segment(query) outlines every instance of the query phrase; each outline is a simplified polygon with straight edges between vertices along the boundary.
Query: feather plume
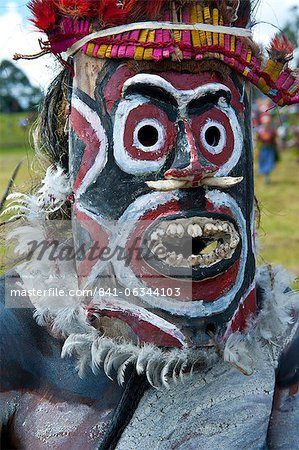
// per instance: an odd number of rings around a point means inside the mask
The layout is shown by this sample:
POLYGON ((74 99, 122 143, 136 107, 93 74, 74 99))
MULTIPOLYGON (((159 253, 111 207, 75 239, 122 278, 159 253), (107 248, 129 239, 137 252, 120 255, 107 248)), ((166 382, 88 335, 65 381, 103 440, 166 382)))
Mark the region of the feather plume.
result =
POLYGON ((88 364, 95 373, 102 368, 108 377, 112 379, 114 372, 118 382, 121 386, 125 380, 126 371, 129 365, 134 365, 138 374, 145 374, 150 384, 155 388, 168 387, 171 379, 183 381, 184 374, 190 374, 192 366, 201 358, 201 369, 205 370, 209 367, 219 358, 214 349, 196 350, 186 349, 182 350, 174 349, 162 349, 150 344, 140 347, 129 343, 121 342, 92 333, 90 336, 73 334, 69 336, 65 342, 62 353, 62 357, 71 356, 76 356, 81 373, 83 373, 88 364), (89 355, 87 358, 86 351, 89 355))
POLYGON ((159 15, 161 12, 163 7, 166 3, 165 0, 154 0, 156 1, 148 2, 147 1, 145 9, 146 13, 146 17, 147 15, 149 19, 156 19, 159 15))
MULTIPOLYGON (((78 360, 77 367, 80 376, 84 375, 85 368, 89 367, 95 372, 102 368, 110 379, 115 375, 120 384, 124 383, 127 367, 133 364, 138 374, 145 374, 152 387, 168 387, 170 380, 174 382, 183 381, 186 375, 192 375, 193 368, 197 371, 208 368, 220 357, 215 348, 197 349, 163 349, 153 345, 138 346, 120 339, 113 339, 100 335, 85 321, 83 300, 79 298, 66 299, 66 305, 57 304, 54 300, 46 296, 30 300, 37 309, 34 316, 40 325, 52 326, 53 331, 67 337, 62 350, 62 357, 73 356, 78 360)), ((265 266, 257 270, 257 283, 263 292, 261 310, 255 319, 251 319, 244 334, 234 333, 227 340, 224 351, 224 359, 240 369, 243 373, 250 374, 254 369, 255 361, 261 358, 268 358, 275 367, 283 349, 293 336, 292 310, 298 308, 299 300, 298 295, 289 288, 292 278, 287 271, 280 267, 265 266)), ((38 197, 21 194, 12 194, 9 199, 13 206, 19 204, 20 210, 26 213, 27 224, 11 232, 11 238, 18 239, 17 250, 21 254, 26 253, 28 240, 44 239, 46 217, 44 208, 51 183, 51 173, 45 182, 38 197)), ((19 266, 18 271, 27 290, 39 287, 39 282, 43 286, 57 286, 66 289, 76 286, 76 274, 72 261, 58 265, 49 263, 49 258, 41 261, 31 260, 19 266)), ((68 190, 68 185, 61 171, 58 180, 65 180, 56 183, 56 199, 59 205, 68 190)))
POLYGON ((128 16, 129 11, 131 11, 131 5, 130 8, 125 7, 124 9, 120 9, 117 5, 116 0, 102 0, 98 5, 98 16, 100 20, 103 27, 107 27, 125 23, 127 22, 128 16))
POLYGON ((270 48, 268 50, 269 55, 272 60, 273 58, 273 60, 284 64, 293 59, 294 54, 294 48, 293 46, 285 35, 280 36, 278 33, 277 35, 275 35, 270 44, 270 48))
POLYGON ((219 10, 224 20, 224 23, 229 25, 237 20, 238 16, 238 12, 240 1, 241 0, 216 0, 215 5, 211 5, 212 7, 216 6, 219 10))
POLYGON ((246 28, 249 23, 251 18, 252 12, 258 0, 253 0, 255 1, 249 0, 241 0, 236 13, 236 19, 234 25, 238 27, 241 27, 246 28))
POLYGON ((59 0, 56 2, 57 10, 60 14, 73 17, 76 20, 87 17, 91 17, 95 12, 94 6, 94 2, 90 2, 89 0, 59 0))
POLYGON ((47 169, 45 177, 42 181, 42 185, 38 192, 38 198, 41 205, 52 212, 54 212, 60 208, 66 200, 71 191, 69 180, 63 169, 60 167, 55 168, 52 166, 47 169))
POLYGON ((168 0, 159 0, 144 2, 144 0, 124 0, 122 9, 119 7, 116 0, 30 0, 29 7, 33 15, 32 21, 38 29, 47 32, 51 32, 59 22, 59 17, 66 16, 75 20, 82 19, 91 20, 95 18, 99 19, 101 26, 106 27, 113 26, 138 20, 157 18, 164 6, 168 4, 168 0))
POLYGON ((228 362, 240 370, 245 374, 248 375, 252 374, 253 370, 253 358, 250 352, 250 347, 247 341, 242 333, 236 332, 231 335, 228 339, 224 351, 224 360, 228 362))
POLYGON ((31 20, 38 29, 43 31, 50 32, 54 27, 56 23, 58 11, 54 0, 31 0, 28 5, 28 6, 34 16, 31 20))
POLYGON ((29 220, 45 219, 46 215, 57 211, 62 207, 71 191, 68 177, 62 168, 58 166, 57 168, 49 167, 46 172, 44 179, 42 180, 40 189, 37 191, 35 195, 30 195, 19 193, 13 193, 7 197, 8 202, 7 206, 1 214, 13 214, 13 218, 24 216, 29 220))

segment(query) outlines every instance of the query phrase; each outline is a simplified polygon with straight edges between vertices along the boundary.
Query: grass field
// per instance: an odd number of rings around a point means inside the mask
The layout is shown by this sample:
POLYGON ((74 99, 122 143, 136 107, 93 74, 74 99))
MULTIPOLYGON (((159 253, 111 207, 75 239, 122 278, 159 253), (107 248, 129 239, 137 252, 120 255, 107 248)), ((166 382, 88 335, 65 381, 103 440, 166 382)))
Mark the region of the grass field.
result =
POLYGON ((268 262, 275 264, 282 264, 299 277, 299 169, 299 165, 296 161, 296 156, 293 150, 289 150, 282 153, 280 161, 272 175, 272 181, 270 185, 265 185, 263 179, 258 175, 256 175, 255 184, 256 194, 261 211, 261 222, 259 230, 260 252, 259 263, 268 262))
MULTIPOLYGON (((256 174, 256 193, 262 213, 259 234, 261 249, 258 263, 270 262, 277 264, 282 264, 299 277, 299 165, 296 161, 295 151, 291 149, 281 153, 281 160, 272 176, 272 181, 271 185, 265 185, 263 179, 256 174)), ((0 166, 1 170, 0 187, 0 198, 17 163, 22 160, 23 164, 16 180, 15 190, 25 191, 36 183, 39 171, 32 166, 33 154, 23 130, 15 124, 12 127, 13 133, 7 133, 5 139, 1 138, 0 153, 0 166)), ((16 115, 12 121, 18 122, 20 116, 16 115)))
POLYGON ((29 146, 28 127, 21 127, 19 123, 27 117, 27 113, 17 113, 13 114, 0 114, 0 149, 16 149, 25 148, 29 146))

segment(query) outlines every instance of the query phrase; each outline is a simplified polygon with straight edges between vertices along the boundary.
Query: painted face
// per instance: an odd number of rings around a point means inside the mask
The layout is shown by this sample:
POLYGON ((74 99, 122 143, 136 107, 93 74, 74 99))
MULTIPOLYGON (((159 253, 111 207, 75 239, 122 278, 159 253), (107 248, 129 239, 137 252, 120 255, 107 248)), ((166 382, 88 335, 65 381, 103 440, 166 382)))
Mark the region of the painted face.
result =
MULTIPOLYGON (((161 72, 137 73, 124 63, 110 62, 88 79, 83 73, 85 66, 78 64, 71 103, 70 167, 74 183, 75 204, 73 210, 77 245, 88 249, 84 259, 78 262, 78 272, 88 284, 95 283, 115 291, 109 301, 112 309, 123 308, 118 304, 124 299, 127 306, 126 315, 134 304, 145 321, 149 310, 152 323, 161 321, 175 325, 191 345, 196 345, 199 335, 209 326, 224 331, 228 324, 235 329, 244 327, 244 315, 254 308, 254 257, 252 247, 253 221, 253 192, 250 111, 245 85, 237 76, 233 75, 225 80, 216 73, 193 73, 161 72), (107 276, 113 272, 113 280, 107 276)), ((109 316, 124 319, 120 313, 109 316)))

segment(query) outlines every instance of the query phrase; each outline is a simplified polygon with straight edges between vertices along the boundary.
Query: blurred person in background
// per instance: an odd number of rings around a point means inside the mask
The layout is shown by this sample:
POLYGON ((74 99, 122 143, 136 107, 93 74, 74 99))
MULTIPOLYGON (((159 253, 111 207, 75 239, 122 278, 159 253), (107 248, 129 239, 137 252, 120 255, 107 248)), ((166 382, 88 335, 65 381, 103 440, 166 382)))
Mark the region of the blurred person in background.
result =
POLYGON ((271 182, 270 175, 274 169, 278 160, 277 139, 277 133, 276 129, 272 126, 272 119, 270 114, 263 114, 260 119, 261 125, 257 134, 257 140, 261 145, 259 155, 259 173, 265 176, 265 184, 269 184, 271 182))

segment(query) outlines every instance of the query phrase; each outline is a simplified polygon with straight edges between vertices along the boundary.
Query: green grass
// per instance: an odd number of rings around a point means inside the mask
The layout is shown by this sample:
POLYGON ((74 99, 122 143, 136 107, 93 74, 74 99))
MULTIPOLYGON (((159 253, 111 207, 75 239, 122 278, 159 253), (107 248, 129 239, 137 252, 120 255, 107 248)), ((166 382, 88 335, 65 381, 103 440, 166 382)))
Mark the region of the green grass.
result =
POLYGON ((261 248, 259 263, 264 261, 276 264, 282 264, 299 277, 299 175, 299 165, 296 154, 293 150, 285 150, 281 155, 281 159, 271 177, 271 184, 265 185, 262 177, 257 174, 255 179, 256 189, 256 193, 261 211, 261 223, 259 231, 259 237, 261 248))
POLYGON ((24 128, 19 125, 20 120, 27 117, 29 113, 17 113, 13 114, 0 114, 0 183, 0 198, 1 198, 12 174, 14 169, 21 160, 22 164, 17 177, 14 189, 24 191, 30 189, 32 185, 36 182, 37 174, 32 164, 33 160, 33 151, 29 142, 29 130, 31 125, 24 128))
POLYGON ((1 169, 0 188, 0 196, 1 198, 12 174, 14 169, 19 162, 23 161, 16 179, 14 191, 16 189, 23 191, 27 189, 28 185, 30 186, 32 184, 34 177, 34 172, 32 166, 33 156, 33 151, 29 149, 10 149, 7 151, 0 150, 0 165, 1 169))
POLYGON ((26 113, 16 113, 12 114, 0 114, 0 153, 2 149, 9 149, 13 152, 19 149, 29 147, 28 130, 28 126, 23 128, 19 125, 19 121, 27 117, 29 115, 26 113))

